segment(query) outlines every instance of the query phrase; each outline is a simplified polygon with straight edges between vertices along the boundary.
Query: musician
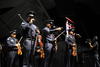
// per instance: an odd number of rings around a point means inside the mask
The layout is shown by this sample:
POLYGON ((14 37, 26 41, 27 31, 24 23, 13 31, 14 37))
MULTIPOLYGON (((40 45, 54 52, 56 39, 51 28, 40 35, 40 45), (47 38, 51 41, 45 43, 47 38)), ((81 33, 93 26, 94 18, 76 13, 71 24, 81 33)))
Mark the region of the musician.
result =
POLYGON ((55 36, 54 32, 59 31, 57 30, 61 30, 60 26, 59 28, 53 28, 53 21, 55 20, 48 20, 48 23, 47 21, 46 27, 43 28, 45 40, 45 43, 46 55, 45 67, 46 67, 50 66, 51 60, 53 55, 50 54, 54 53, 52 51, 53 49, 56 50, 55 47, 56 46, 54 42, 55 38, 55 36))
POLYGON ((99 51, 99 49, 98 36, 94 36, 92 41, 91 39, 89 42, 89 46, 91 51, 90 54, 93 58, 94 60, 94 64, 93 62, 94 66, 95 67, 100 67, 99 56, 98 49, 99 51))
POLYGON ((67 55, 68 53, 67 57, 68 55, 67 63, 67 67, 74 67, 74 65, 76 61, 77 51, 76 39, 75 38, 76 35, 74 31, 76 30, 72 28, 73 29, 69 29, 68 33, 68 37, 66 34, 65 40, 67 47, 67 55))
POLYGON ((16 30, 13 31, 12 32, 11 30, 10 35, 7 39, 7 45, 9 50, 8 51, 7 60, 8 58, 7 63, 8 65, 6 66, 11 67, 16 67, 16 65, 15 64, 18 58, 17 49, 18 51, 17 46, 18 45, 16 45, 18 41, 16 37, 16 30))
POLYGON ((28 66, 29 67, 30 65, 30 59, 31 51, 33 48, 35 43, 36 35, 39 31, 38 27, 33 23, 36 22, 35 16, 35 12, 33 11, 29 11, 27 14, 27 21, 23 21, 21 25, 23 33, 24 40, 23 44, 24 48, 23 47, 24 51, 23 50, 24 55, 23 57, 24 57, 23 61, 24 61, 23 65, 24 64, 23 66, 28 66))

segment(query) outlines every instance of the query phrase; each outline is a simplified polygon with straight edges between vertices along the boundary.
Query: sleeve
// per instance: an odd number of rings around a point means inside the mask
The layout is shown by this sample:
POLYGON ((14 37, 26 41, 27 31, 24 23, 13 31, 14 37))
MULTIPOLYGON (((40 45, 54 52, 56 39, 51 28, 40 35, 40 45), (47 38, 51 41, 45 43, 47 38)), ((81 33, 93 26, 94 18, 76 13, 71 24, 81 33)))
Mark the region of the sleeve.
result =
POLYGON ((35 25, 32 25, 31 28, 33 31, 35 29, 36 30, 39 28, 35 25))
POLYGON ((22 22, 21 25, 22 28, 24 29, 29 26, 28 25, 26 22, 22 22))
POLYGON ((47 37, 45 36, 49 35, 49 29, 45 28, 42 30, 43 32, 44 37, 47 37))
POLYGON ((56 29, 51 29, 48 31, 52 32, 56 31, 56 29))
POLYGON ((12 46, 13 44, 13 43, 10 37, 8 38, 7 39, 7 44, 8 46, 12 46))
POLYGON ((68 41, 69 43, 68 38, 66 35, 65 42, 68 43, 68 41))

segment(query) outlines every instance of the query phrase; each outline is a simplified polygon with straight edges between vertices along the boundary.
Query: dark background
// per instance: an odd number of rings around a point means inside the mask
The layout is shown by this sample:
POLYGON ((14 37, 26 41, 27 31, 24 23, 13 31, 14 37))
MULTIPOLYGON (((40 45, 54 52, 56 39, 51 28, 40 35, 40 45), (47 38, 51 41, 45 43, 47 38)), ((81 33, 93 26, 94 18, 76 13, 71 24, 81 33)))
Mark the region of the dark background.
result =
MULTIPOLYGON (((81 34, 82 38, 84 39, 88 38, 92 38, 94 35, 98 35, 98 37, 100 33, 99 28, 100 28, 99 24, 100 18, 99 20, 100 16, 100 7, 99 7, 100 5, 98 0, 0 0, 0 41, 6 40, 4 39, 9 35, 9 31, 13 30, 14 29, 19 29, 20 27, 20 25, 22 21, 22 20, 16 15, 20 13, 25 20, 26 18, 26 13, 30 10, 34 10, 36 12, 36 16, 37 22, 35 24, 41 29, 43 28, 46 23, 45 21, 48 19, 54 19, 55 21, 54 23, 59 26, 63 26, 64 27, 66 21, 65 18, 66 16, 73 20, 75 22, 76 30, 77 33, 81 34)), ((60 52, 56 54, 53 59, 53 62, 52 62, 54 67, 64 67, 65 60, 64 56, 65 58, 65 46, 63 46, 64 42, 61 42, 60 45, 58 44, 60 48, 59 51, 60 52)), ((92 58, 85 58, 85 60, 90 59, 92 58)), ((82 66, 85 67, 90 67, 88 66, 82 66)), ((92 60, 89 60, 86 62, 90 61, 92 60)))
POLYGON ((83 35, 87 36, 85 37, 90 37, 94 35, 99 35, 99 22, 100 10, 99 5, 100 7, 98 0, 69 0, 45 0, 47 1, 43 0, 15 0, 17 1, 9 0, 10 1, 6 0, 0 0, 0 35, 3 36, 7 35, 9 31, 15 29, 19 27, 21 22, 20 18, 16 15, 19 13, 21 13, 25 20, 25 14, 30 10, 32 10, 36 11, 37 15, 38 22, 35 24, 39 25, 40 22, 40 26, 38 26, 44 28, 43 27, 45 23, 44 21, 50 18, 55 20, 55 24, 61 25, 62 27, 65 22, 65 16, 66 16, 70 18, 76 23, 76 27, 78 28, 77 31, 83 35))

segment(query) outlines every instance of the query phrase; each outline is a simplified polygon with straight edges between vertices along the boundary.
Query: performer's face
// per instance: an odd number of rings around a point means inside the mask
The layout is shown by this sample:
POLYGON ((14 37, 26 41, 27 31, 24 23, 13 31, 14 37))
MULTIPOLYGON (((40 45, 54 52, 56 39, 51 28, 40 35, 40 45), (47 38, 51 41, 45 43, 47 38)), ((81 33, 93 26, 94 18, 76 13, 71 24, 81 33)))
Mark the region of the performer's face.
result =
POLYGON ((11 34, 11 38, 12 37, 16 38, 16 34, 11 34))
POLYGON ((35 20, 35 18, 28 17, 27 19, 30 24, 34 22, 35 20))
POLYGON ((68 32, 72 35, 74 35, 74 32, 72 31, 68 32))
POLYGON ((35 20, 35 18, 31 18, 29 22, 31 25, 35 20))
POLYGON ((47 24, 47 27, 50 28, 51 28, 51 24, 47 24))

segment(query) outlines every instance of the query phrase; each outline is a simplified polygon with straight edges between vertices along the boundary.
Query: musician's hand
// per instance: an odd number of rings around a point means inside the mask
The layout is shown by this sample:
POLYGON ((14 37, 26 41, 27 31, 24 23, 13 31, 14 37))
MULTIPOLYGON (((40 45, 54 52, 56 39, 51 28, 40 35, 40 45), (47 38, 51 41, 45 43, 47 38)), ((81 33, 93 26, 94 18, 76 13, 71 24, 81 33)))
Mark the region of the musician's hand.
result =
POLYGON ((60 27, 56 28, 56 30, 63 30, 61 29, 63 28, 60 27))
POLYGON ((20 44, 21 43, 17 43, 16 46, 19 46, 20 44))
POLYGON ((41 52, 39 51, 43 50, 42 46, 41 48, 36 50, 37 52, 41 52))
POLYGON ((56 41, 58 39, 56 38, 53 40, 56 41))
POLYGON ((77 45, 74 43, 70 45, 73 46, 73 47, 77 45))
POLYGON ((21 16, 21 14, 18 14, 18 16, 21 16))
POLYGON ((83 37, 79 34, 74 34, 79 38, 83 37))
POLYGON ((40 52, 42 50, 38 49, 37 52, 40 52))
POLYGON ((90 42, 89 45, 92 49, 93 47, 91 43, 90 42))

